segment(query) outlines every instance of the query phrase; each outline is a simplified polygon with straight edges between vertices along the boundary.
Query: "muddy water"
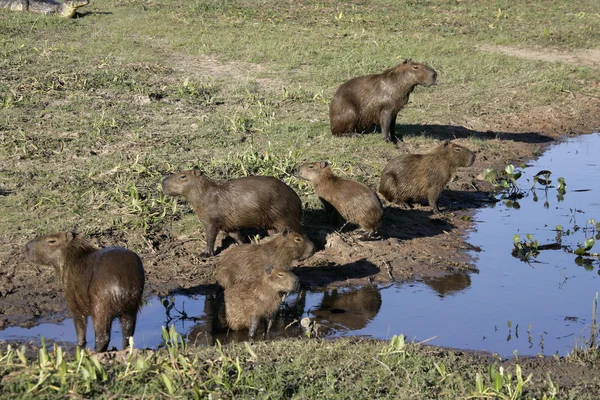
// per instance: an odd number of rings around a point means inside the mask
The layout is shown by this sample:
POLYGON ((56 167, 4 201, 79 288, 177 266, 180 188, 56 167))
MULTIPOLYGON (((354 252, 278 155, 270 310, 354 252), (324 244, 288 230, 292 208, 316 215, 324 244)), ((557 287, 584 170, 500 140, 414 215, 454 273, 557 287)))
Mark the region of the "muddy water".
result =
MULTIPOLYGON (((527 263, 511 255, 514 234, 530 234, 542 245, 556 242, 556 225, 561 225, 570 234, 562 236, 562 245, 574 248, 598 232, 585 231, 587 221, 592 218, 600 223, 600 164, 598 157, 600 133, 571 139, 550 149, 538 160, 525 169, 518 183, 522 191, 530 188, 535 174, 541 170, 551 170, 552 187, 558 177, 564 177, 568 191, 560 201, 556 187, 527 192, 518 202, 518 208, 499 202, 493 206, 480 210, 474 215, 475 225, 467 241, 482 250, 472 254, 481 273, 469 275, 459 274, 384 287, 363 287, 304 293, 291 296, 274 326, 273 338, 304 335, 296 322, 303 317, 308 317, 319 324, 318 332, 327 337, 357 335, 386 339, 401 333, 412 339, 437 345, 488 351, 510 356, 515 350, 522 355, 567 353, 576 341, 589 337, 593 298, 600 289, 600 263, 597 257, 589 257, 583 262, 563 249, 542 251, 527 263)), ((246 339, 244 334, 214 333, 213 300, 211 295, 180 296, 163 299, 149 298, 138 319, 135 341, 138 347, 158 347, 162 342, 159 326, 172 324, 193 343, 212 344, 217 338, 223 342, 246 339)), ((0 339, 38 339, 42 336, 56 342, 73 343, 76 338, 71 320, 67 319, 61 324, 43 324, 30 329, 8 328, 0 332, 0 339)), ((115 321, 111 346, 120 347, 120 329, 115 321)), ((94 341, 91 325, 88 329, 88 341, 94 341)), ((600 252, 600 242, 591 251, 600 252)))

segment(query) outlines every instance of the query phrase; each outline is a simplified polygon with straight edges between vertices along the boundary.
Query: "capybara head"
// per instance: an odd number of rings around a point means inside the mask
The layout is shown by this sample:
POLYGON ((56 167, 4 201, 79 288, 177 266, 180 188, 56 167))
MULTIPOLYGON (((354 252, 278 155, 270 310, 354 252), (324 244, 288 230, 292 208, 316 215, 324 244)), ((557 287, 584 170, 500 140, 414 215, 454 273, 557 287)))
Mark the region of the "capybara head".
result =
POLYGON ((395 67, 394 70, 398 72, 402 71, 409 76, 409 81, 425 86, 431 86, 436 84, 437 76, 437 72, 433 69, 421 63, 415 62, 410 59, 405 59, 404 62, 395 67))
POLYGON ((292 292, 297 290, 299 286, 299 280, 297 276, 291 272, 279 267, 272 268, 274 267, 267 266, 264 271, 263 280, 267 285, 275 291, 280 293, 284 293, 292 292))
POLYGON ((297 168, 297 175, 301 178, 310 182, 318 181, 322 175, 326 174, 330 174, 331 170, 330 163, 325 161, 321 161, 319 162, 306 163, 300 164, 297 168))
POLYGON ((286 249, 286 253, 288 253, 296 260, 300 261, 310 257, 315 253, 315 245, 305 235, 294 232, 290 232, 286 227, 279 238, 275 238, 274 240, 278 240, 282 242, 282 247, 286 249))
POLYGON ((205 178, 199 169, 193 169, 191 170, 184 170, 165 177, 162 183, 162 188, 164 193, 171 196, 186 196, 191 187, 203 182, 205 178))
POLYGON ((26 254, 29 261, 36 264, 51 266, 63 266, 67 253, 67 249, 70 245, 80 243, 77 239, 77 233, 68 231, 70 232, 61 232, 37 237, 26 244, 26 254))
POLYGON ((433 153, 440 153, 444 154, 446 159, 450 161, 453 166, 460 167, 466 167, 471 166, 474 162, 476 156, 474 152, 463 146, 454 143, 450 141, 446 140, 435 149, 433 153))

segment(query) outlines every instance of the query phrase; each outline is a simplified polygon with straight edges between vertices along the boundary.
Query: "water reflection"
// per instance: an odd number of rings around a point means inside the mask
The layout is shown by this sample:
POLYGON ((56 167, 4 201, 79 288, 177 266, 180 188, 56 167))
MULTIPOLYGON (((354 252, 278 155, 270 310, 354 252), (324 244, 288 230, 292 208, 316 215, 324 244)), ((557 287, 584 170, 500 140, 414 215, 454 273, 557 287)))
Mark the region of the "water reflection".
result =
POLYGON ((427 277, 422 279, 423 282, 438 293, 439 297, 444 297, 448 295, 453 295, 467 288, 471 285, 471 279, 469 275, 465 273, 457 273, 439 277, 427 277))
POLYGON ((349 331, 363 329, 377 316, 382 304, 382 299, 380 291, 376 286, 366 286, 358 289, 334 289, 324 292, 321 302, 317 308, 311 311, 311 316, 327 331, 331 330, 338 331, 349 331))

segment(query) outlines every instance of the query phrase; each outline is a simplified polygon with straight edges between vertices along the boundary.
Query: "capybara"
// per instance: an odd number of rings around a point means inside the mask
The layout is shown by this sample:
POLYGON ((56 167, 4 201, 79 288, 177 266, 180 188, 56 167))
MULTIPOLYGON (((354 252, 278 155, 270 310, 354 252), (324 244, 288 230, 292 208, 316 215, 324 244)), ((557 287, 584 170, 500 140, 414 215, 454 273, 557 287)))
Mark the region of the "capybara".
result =
MULTIPOLYGON (((404 62, 379 74, 361 76, 351 79, 340 86, 335 93, 330 104, 330 127, 333 135, 341 135, 354 132, 361 132, 374 125, 380 125, 384 140, 389 141, 396 141, 395 126, 397 114, 408 102, 410 93, 414 90, 416 85, 430 86, 436 84, 437 72, 433 69, 423 64, 407 59, 404 62)), ((402 140, 401 134, 398 139, 402 140)))
POLYGON ((367 230, 370 234, 377 231, 383 216, 383 208, 381 202, 376 194, 364 184, 351 180, 339 177, 334 174, 328 162, 313 162, 299 165, 297 169, 299 177, 312 183, 316 194, 322 203, 327 213, 334 214, 339 213, 346 221, 357 224, 363 229, 367 230))
POLYGON ((246 244, 228 249, 221 255, 218 263, 216 277, 218 282, 224 289, 243 281, 256 280, 264 274, 264 266, 269 265, 287 270, 291 269, 291 263, 296 260, 303 260, 313 255, 315 251, 315 245, 304 235, 293 232, 289 232, 286 228, 281 234, 275 235, 272 239, 260 244, 246 244))
POLYGON ((281 302, 282 294, 288 293, 297 290, 299 283, 297 276, 291 272, 279 267, 273 268, 267 265, 258 280, 240 282, 225 289, 224 294, 227 324, 231 330, 237 330, 249 328, 249 338, 254 337, 260 320, 264 319, 266 323, 265 334, 269 333, 273 320, 281 302))
POLYGON ((111 328, 113 319, 119 316, 121 324, 123 349, 129 346, 129 338, 134 334, 137 316, 142 300, 145 278, 142 262, 136 253, 121 247, 110 247, 98 249, 74 232, 61 232, 35 238, 26 244, 26 253, 29 260, 36 264, 52 266, 63 283, 68 306, 72 314, 77 336, 77 344, 82 347, 86 345, 86 335, 87 317, 91 315, 95 334, 95 351, 100 352, 106 351, 110 341, 111 328))
POLYGON ((301 223, 302 217, 302 203, 297 194, 285 183, 273 177, 265 176, 250 176, 233 179, 223 182, 217 182, 205 176, 197 169, 179 172, 168 176, 162 181, 162 187, 165 194, 175 196, 183 196, 190 204, 195 211, 199 220, 204 224, 206 232, 206 248, 202 256, 214 256, 215 241, 218 233, 222 230, 235 239, 238 244, 243 243, 239 230, 243 228, 256 228, 275 229, 281 233, 286 226, 292 232, 302 233, 301 223))
POLYGON ((407 154, 392 158, 383 170, 380 181, 379 192, 390 202, 402 204, 409 207, 411 202, 427 200, 435 213, 440 213, 437 203, 440 194, 452 177, 458 167, 472 166, 476 154, 467 148, 449 141, 445 141, 428 154, 407 154))

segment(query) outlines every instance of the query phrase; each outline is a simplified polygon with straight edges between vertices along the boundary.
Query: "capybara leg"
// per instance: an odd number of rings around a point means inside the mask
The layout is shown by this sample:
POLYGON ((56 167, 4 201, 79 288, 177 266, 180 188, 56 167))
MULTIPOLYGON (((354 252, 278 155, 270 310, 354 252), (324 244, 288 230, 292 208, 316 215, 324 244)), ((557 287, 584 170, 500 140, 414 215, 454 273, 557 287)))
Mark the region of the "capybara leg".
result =
POLYGON ((76 332, 77 338, 77 345, 83 348, 86 344, 86 336, 87 320, 87 316, 80 316, 82 315, 74 316, 73 320, 76 332))
POLYGON ((235 240, 238 245, 240 245, 244 244, 244 242, 240 232, 238 231, 234 231, 236 232, 228 232, 228 235, 235 240))
POLYGON ((390 122, 390 137, 392 142, 404 141, 403 140, 403 138, 401 134, 397 135, 395 131, 397 114, 392 116, 392 118, 390 122))
POLYGON ((383 137, 384 140, 388 142, 394 140, 393 136, 394 134, 394 128, 392 124, 393 118, 392 112, 387 110, 383 110, 380 112, 379 121, 383 137))
POLYGON ((437 193, 431 193, 431 191, 428 195, 428 201, 431 207, 433 212, 437 214, 441 214, 441 212, 438 207, 437 201, 439 196, 437 193))
POLYGON ((106 313, 98 312, 92 315, 92 320, 94 328, 95 334, 95 352, 104 352, 107 350, 110 340, 110 331, 112 319, 106 313))
POLYGON ((255 335, 258 327, 259 321, 260 320, 256 317, 252 317, 252 319, 249 328, 249 338, 253 338, 255 335))
POLYGON ((219 231, 218 226, 211 224, 206 225, 206 239, 207 245, 205 251, 200 255, 204 257, 209 257, 214 255, 214 250, 216 238, 219 231))
POLYGON ((122 349, 129 347, 129 337, 133 337, 136 325, 136 321, 137 313, 132 315, 122 315, 120 318, 122 333, 122 349))
POLYGON ((265 320, 265 336, 268 337, 270 336, 270 331, 272 327, 273 322, 273 318, 269 318, 265 320))

